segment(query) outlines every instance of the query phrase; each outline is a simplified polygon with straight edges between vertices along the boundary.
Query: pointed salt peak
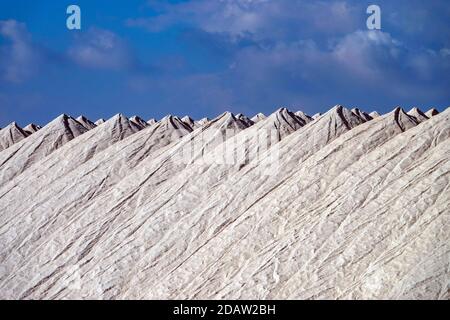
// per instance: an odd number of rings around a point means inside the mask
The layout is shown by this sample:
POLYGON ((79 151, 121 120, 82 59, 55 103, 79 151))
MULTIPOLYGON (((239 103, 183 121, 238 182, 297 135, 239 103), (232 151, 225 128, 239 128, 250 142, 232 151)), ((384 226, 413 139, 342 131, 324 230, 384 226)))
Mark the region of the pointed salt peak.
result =
POLYGON ((55 119, 62 120, 73 119, 72 117, 64 113, 60 115, 55 119))
POLYGON ((33 123, 28 124, 25 128, 24 126, 24 131, 31 133, 34 133, 41 129, 41 127, 40 126, 33 123))
POLYGON ((281 107, 275 111, 275 114, 284 114, 291 113, 288 109, 287 107, 281 107))
POLYGON ((297 111, 296 113, 295 111, 295 116, 297 116, 301 121, 305 122, 305 124, 310 122, 314 119, 302 111, 297 111))
POLYGON ((14 121, 12 122, 3 129, 23 129, 17 124, 18 123, 14 121))
POLYGON ((180 120, 192 128, 194 128, 196 125, 193 119, 190 117, 186 115, 187 116, 185 116, 180 120))
POLYGON ((365 122, 367 122, 363 118, 357 115, 350 110, 346 108, 341 105, 337 105, 320 117, 319 117, 317 121, 322 122, 323 120, 327 121, 331 120, 344 126, 349 130, 365 122))
POLYGON ((406 130, 419 124, 421 121, 419 120, 415 117, 410 115, 401 107, 396 107, 393 111, 386 115, 386 117, 391 117, 400 128, 402 131, 406 131, 406 130))
POLYGON ((137 132, 143 129, 143 127, 130 120, 129 118, 124 115, 120 113, 118 113, 109 119, 104 123, 102 125, 103 130, 118 130, 122 132, 126 131, 127 132, 137 132))
POLYGON ((135 124, 143 128, 147 127, 148 125, 149 124, 140 117, 136 115, 132 117, 129 120, 135 124))
POLYGON ((322 116, 322 113, 317 113, 312 116, 312 117, 314 120, 317 119, 322 116))
POLYGON ((90 130, 96 127, 96 124, 83 115, 82 115, 75 119, 77 121, 85 127, 86 129, 90 130))
POLYGON ((419 119, 417 120, 425 120, 429 118, 423 111, 416 107, 413 107, 408 113, 408 114, 417 118, 419 119))
POLYGON ((118 113, 103 123, 120 122, 128 122, 130 121, 126 116, 121 113, 118 113))
POLYGON ((265 120, 262 122, 262 126, 271 126, 269 127, 275 126, 283 136, 289 134, 303 126, 308 122, 304 120, 297 116, 286 108, 282 107, 277 110, 273 113, 265 120))
POLYGON ((183 129, 188 131, 192 131, 193 129, 188 125, 182 121, 179 117, 171 115, 167 115, 159 122, 161 126, 167 129, 172 129, 176 130, 183 129))
POLYGON ((147 122, 147 124, 152 125, 156 123, 157 122, 156 119, 152 118, 153 119, 149 119, 147 122))
POLYGON ((429 117, 430 118, 439 114, 439 111, 437 109, 433 108, 432 108, 425 113, 427 117, 429 117))
POLYGON ((88 118, 83 115, 81 115, 75 119, 78 121, 81 121, 85 122, 86 121, 90 121, 88 118))
POLYGON ((269 118, 277 118, 281 117, 285 119, 295 119, 297 122, 299 119, 299 117, 295 115, 295 114, 285 107, 283 107, 276 110, 276 111, 269 116, 269 118))
POLYGON ((163 123, 167 123, 165 122, 172 121, 174 117, 174 116, 169 114, 162 118, 160 122, 163 123))
POLYGON ((121 123, 129 123, 130 121, 124 114, 120 113, 116 114, 106 121, 102 122, 105 123, 116 123, 120 122, 121 123))
POLYGON ((136 115, 132 117, 131 116, 130 120, 133 121, 145 122, 142 118, 136 115))
POLYGON ((205 124, 210 121, 209 118, 205 117, 201 119, 196 122, 200 124, 205 124))
POLYGON ((295 112, 295 115, 302 117, 306 117, 311 118, 309 115, 302 111, 299 111, 295 112))
POLYGON ((221 119, 225 119, 227 121, 232 120, 236 121, 237 120, 234 114, 228 111, 226 111, 224 112, 212 120, 213 121, 217 121, 221 119))
POLYGON ((178 122, 179 118, 175 116, 171 115, 169 115, 165 116, 165 117, 161 119, 161 123, 166 124, 173 124, 177 122, 178 122))
POLYGON ((4 132, 8 131, 10 135, 13 131, 15 133, 13 134, 18 134, 22 136, 27 137, 30 133, 25 130, 16 123, 15 121, 11 123, 3 129, 1 130, 4 132))
POLYGON ((267 116, 263 113, 260 112, 256 114, 249 120, 252 120, 253 122, 257 122, 265 119, 266 117, 267 116))
POLYGON ((245 125, 250 126, 254 125, 256 123, 253 121, 245 115, 241 113, 240 113, 235 117, 239 120, 242 121, 245 125))
POLYGON ((68 122, 70 118, 73 121, 77 121, 70 116, 66 114, 62 114, 60 115, 50 122, 49 122, 48 126, 59 126, 62 124, 67 123, 67 120, 68 122))
POLYGON ((52 121, 46 126, 42 129, 46 129, 45 132, 48 132, 48 130, 53 131, 57 131, 62 129, 67 130, 73 135, 78 136, 90 130, 86 128, 86 127, 76 120, 70 116, 66 114, 62 114, 56 118, 52 121))
POLYGON ((404 118, 409 119, 413 119, 417 122, 414 117, 410 116, 403 108, 404 107, 397 106, 392 112, 388 113, 388 116, 392 116, 396 119, 404 118))
POLYGON ((377 118, 381 116, 377 111, 374 111, 369 114, 372 118, 377 118))
POLYGON ((345 115, 351 114, 355 114, 350 110, 341 105, 336 105, 323 115, 336 115, 347 114, 345 115))
POLYGON ((355 108, 351 109, 351 112, 358 116, 364 121, 369 121, 373 120, 373 116, 372 118, 369 114, 362 110, 358 108, 355 108))
POLYGON ((193 122, 193 119, 187 115, 185 116, 180 120, 185 121, 193 122))
POLYGON ((106 122, 105 119, 101 118, 99 119, 96 121, 95 120, 95 125, 97 125, 97 126, 102 124, 106 122))
POLYGON ((422 110, 417 107, 415 107, 411 108, 408 112, 408 114, 411 113, 417 113, 422 114, 426 115, 425 114, 422 110))

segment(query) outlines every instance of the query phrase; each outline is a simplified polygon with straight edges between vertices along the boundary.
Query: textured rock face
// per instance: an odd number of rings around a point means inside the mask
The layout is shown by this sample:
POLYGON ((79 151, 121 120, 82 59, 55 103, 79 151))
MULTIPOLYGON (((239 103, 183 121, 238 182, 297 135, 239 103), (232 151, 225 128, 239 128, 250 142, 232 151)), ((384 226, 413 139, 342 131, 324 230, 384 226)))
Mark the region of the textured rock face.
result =
POLYGON ((283 108, 253 124, 246 117, 225 113, 193 130, 190 119, 170 116, 143 128, 120 114, 89 131, 77 121, 63 115, 40 130, 0 152, 0 284, 0 299, 43 299, 83 298, 108 299, 210 299, 449 299, 450 257, 450 108, 428 119, 420 119, 414 110, 408 114, 400 107, 383 116, 368 118, 365 112, 337 106, 316 119, 283 108))

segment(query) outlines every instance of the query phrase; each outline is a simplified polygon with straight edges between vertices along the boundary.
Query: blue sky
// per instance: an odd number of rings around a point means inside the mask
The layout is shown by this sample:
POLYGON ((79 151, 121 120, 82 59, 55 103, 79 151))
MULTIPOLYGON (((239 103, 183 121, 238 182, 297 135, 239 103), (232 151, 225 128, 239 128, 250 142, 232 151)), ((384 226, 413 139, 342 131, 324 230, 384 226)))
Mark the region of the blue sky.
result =
POLYGON ((399 105, 408 108, 418 106, 424 109, 432 106, 442 109, 450 105, 450 2, 446 0, 348 1, 272 0, 189 0, 181 1, 139 0, 117 1, 103 0, 41 1, 17 0, 0 2, 0 128, 14 120, 23 126, 31 122, 43 125, 63 112, 75 116, 83 114, 94 120, 109 117, 120 112, 130 116, 137 114, 145 118, 161 118, 168 114, 183 115, 188 114, 195 118, 212 117, 226 110, 252 115, 258 112, 270 113, 282 106, 312 114, 325 111, 336 104, 386 112, 399 105), (369 31, 366 27, 366 9, 370 3, 380 5, 382 12, 382 31, 369 31), (71 31, 66 28, 66 8, 71 4, 79 5, 82 12, 82 31, 71 31))

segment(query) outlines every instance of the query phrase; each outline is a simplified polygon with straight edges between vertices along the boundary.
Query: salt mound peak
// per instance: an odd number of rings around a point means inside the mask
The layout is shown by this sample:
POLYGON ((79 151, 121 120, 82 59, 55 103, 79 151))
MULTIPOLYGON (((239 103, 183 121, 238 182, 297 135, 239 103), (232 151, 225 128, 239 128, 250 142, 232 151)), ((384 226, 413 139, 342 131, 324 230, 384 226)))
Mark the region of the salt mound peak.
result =
POLYGON ((419 124, 420 122, 414 117, 410 115, 401 107, 396 107, 392 112, 386 115, 386 117, 391 117, 396 123, 400 128, 403 132, 419 124))
POLYGON ((181 117, 181 121, 182 121, 186 124, 193 129, 197 126, 192 118, 187 115, 182 118, 181 117))
POLYGON ((186 130, 190 132, 194 130, 188 125, 182 121, 179 117, 171 115, 167 115, 159 122, 163 128, 164 127, 167 130, 186 130))
POLYGON ((354 113, 354 114, 358 116, 366 122, 369 121, 373 120, 373 118, 367 113, 363 111, 358 108, 354 108, 350 110, 354 113))
POLYGON ((425 115, 429 118, 430 118, 439 114, 439 111, 437 109, 433 108, 432 108, 426 112, 425 115))
POLYGON ((95 125, 99 126, 100 125, 104 123, 105 123, 105 119, 101 118, 99 119, 96 121, 95 120, 95 125))
POLYGON ((295 111, 295 115, 300 118, 300 119, 306 123, 308 123, 314 120, 311 116, 307 115, 305 112, 301 111, 297 111, 296 113, 295 111))
POLYGON ((24 126, 23 130, 29 134, 32 134, 36 132, 42 128, 40 126, 33 123, 28 124, 25 128, 24 126))
POLYGON ((97 125, 93 122, 83 115, 82 115, 77 118, 76 117, 76 122, 77 121, 83 125, 86 129, 90 130, 96 127, 97 125))
POLYGON ((232 113, 228 111, 227 111, 213 119, 207 123, 207 127, 217 127, 217 129, 229 129, 238 131, 243 130, 249 127, 249 125, 243 121, 239 119, 232 113))
POLYGON ((256 122, 254 122, 249 118, 248 117, 241 113, 240 113, 236 115, 236 118, 243 122, 249 126, 251 126, 256 122))
POLYGON ((262 120, 266 119, 266 116, 262 113, 258 113, 253 117, 250 119, 255 123, 257 123, 262 120))
MULTIPOLYGON (((44 127, 45 131, 61 130, 61 129, 65 130, 70 137, 73 138, 84 133, 88 131, 88 129, 82 125, 82 124, 72 117, 66 114, 62 114, 56 118, 44 127)), ((44 130, 40 130, 41 133, 44 130)))
POLYGON ((204 118, 203 118, 197 121, 196 123, 200 126, 206 125, 210 120, 206 117, 204 118))
POLYGON ((21 141, 30 135, 31 134, 27 132, 19 126, 16 122, 12 122, 6 127, 0 130, 0 151, 4 150, 8 148, 14 144, 19 142, 21 141))
POLYGON ((120 113, 115 115, 104 123, 99 130, 103 133, 106 133, 112 137, 114 141, 123 139, 133 134, 142 130, 142 126, 138 125, 129 119, 125 116, 120 113))
POLYGON ((157 121, 157 120, 153 118, 149 119, 147 122, 147 124, 152 125, 158 122, 157 121))
POLYGON ((312 118, 315 120, 322 116, 322 113, 317 113, 313 115, 312 118))
POLYGON ((317 120, 318 125, 323 122, 328 123, 336 129, 343 127, 345 127, 348 131, 355 127, 365 122, 365 120, 350 110, 341 105, 337 105, 321 116, 317 120))
POLYGON ((429 119, 429 117, 424 114, 419 108, 415 107, 408 112, 408 115, 415 117, 419 122, 421 122, 425 121, 429 119))
POLYGON ((264 120, 259 122, 258 125, 260 127, 264 127, 268 129, 274 129, 278 131, 278 141, 289 135, 300 128, 307 124, 301 119, 292 112, 286 108, 282 107, 273 113, 264 120))
POLYGON ((140 117, 135 115, 129 119, 132 123, 136 125, 140 128, 142 129, 150 125, 140 117))
POLYGON ((381 116, 377 111, 374 111, 369 114, 372 118, 373 119, 377 118, 381 116))

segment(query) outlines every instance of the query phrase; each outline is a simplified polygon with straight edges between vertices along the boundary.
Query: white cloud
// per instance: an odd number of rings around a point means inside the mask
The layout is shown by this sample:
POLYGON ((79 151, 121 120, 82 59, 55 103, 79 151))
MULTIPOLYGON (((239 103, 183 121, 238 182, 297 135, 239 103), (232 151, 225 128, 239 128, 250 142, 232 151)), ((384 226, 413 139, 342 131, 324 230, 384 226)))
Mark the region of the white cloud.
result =
POLYGON ((225 33, 233 37, 251 36, 255 39, 279 38, 297 36, 307 33, 340 34, 353 31, 357 28, 358 22, 357 6, 350 5, 345 1, 339 1, 279 0, 275 1, 269 0, 198 0, 172 4, 149 1, 149 6, 158 13, 156 16, 132 19, 127 20, 127 25, 142 27, 152 32, 158 32, 170 26, 179 24, 188 25, 212 33, 225 33))
POLYGON ((1 73, 0 77, 5 81, 13 83, 19 83, 24 81, 33 75, 37 68, 40 58, 39 51, 32 45, 31 37, 26 28, 25 24, 17 22, 16 20, 7 20, 5 21, 0 21, 0 36, 7 40, 6 44, 0 47, 0 67, 1 73))
POLYGON ((133 55, 126 42, 113 32, 106 30, 96 28, 92 28, 88 32, 77 37, 74 44, 68 49, 68 55, 74 62, 83 67, 95 69, 104 69, 119 70, 131 68, 135 62, 133 55))

